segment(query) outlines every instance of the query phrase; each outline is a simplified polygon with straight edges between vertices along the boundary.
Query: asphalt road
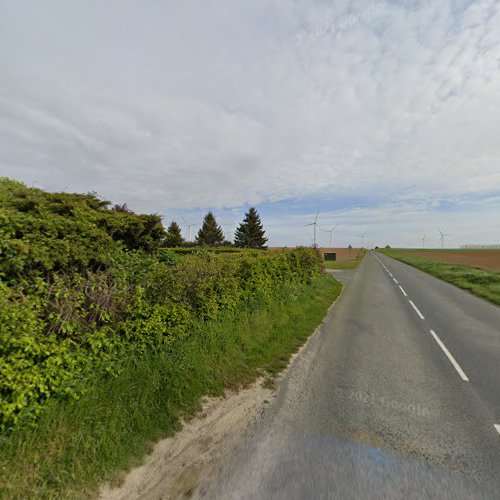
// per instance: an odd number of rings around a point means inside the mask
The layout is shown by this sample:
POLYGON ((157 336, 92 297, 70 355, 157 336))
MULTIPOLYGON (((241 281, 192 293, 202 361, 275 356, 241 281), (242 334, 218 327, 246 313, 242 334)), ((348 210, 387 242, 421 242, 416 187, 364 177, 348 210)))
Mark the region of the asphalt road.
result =
POLYGON ((316 498, 500 498, 500 308, 486 302, 415 269, 371 251, 356 271, 342 271, 334 274, 346 284, 341 298, 330 311, 320 330, 294 362, 261 422, 213 477, 202 484, 194 496, 219 499, 316 498))

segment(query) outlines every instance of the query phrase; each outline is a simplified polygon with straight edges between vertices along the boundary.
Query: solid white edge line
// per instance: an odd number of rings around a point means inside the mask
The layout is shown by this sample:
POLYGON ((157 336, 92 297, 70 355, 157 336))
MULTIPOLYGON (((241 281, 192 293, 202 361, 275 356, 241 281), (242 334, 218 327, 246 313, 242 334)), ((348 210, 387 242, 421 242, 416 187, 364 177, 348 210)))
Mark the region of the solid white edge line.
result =
POLYGON ((407 294, 404 289, 400 286, 399 287, 404 296, 407 297, 407 294))
POLYGON ((425 318, 418 308, 417 307, 413 302, 414 301, 409 300, 409 302, 414 309, 422 320, 425 320, 425 318))
POLYGON ((498 433, 500 434, 500 425, 498 424, 494 424, 494 426, 498 433))
POLYGON ((458 363, 437 335, 433 330, 430 330, 430 332, 433 336, 436 341, 448 358, 462 379, 463 380, 469 382, 469 380, 458 363))

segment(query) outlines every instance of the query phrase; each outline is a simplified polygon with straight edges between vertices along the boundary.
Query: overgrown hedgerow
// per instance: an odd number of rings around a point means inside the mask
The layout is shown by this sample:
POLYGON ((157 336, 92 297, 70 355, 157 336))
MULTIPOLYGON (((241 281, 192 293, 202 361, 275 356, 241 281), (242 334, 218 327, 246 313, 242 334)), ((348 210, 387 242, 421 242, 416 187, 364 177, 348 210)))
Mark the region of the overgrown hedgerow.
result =
POLYGON ((77 397, 84 392, 89 375, 101 370, 116 376, 120 371, 120 361, 126 351, 134 350, 145 353, 188 333, 192 321, 215 319, 224 311, 234 310, 239 304, 265 301, 280 293, 293 294, 294 289, 313 280, 321 271, 320 261, 312 250, 300 249, 287 252, 259 252, 240 255, 228 254, 186 255, 175 264, 167 264, 143 252, 117 251, 110 257, 111 265, 103 270, 69 274, 53 273, 48 278, 0 285, 0 423, 4 430, 23 422, 34 422, 47 401, 54 397, 77 397))
POLYGON ((193 416, 200 409, 202 396, 221 396, 227 388, 239 388, 264 375, 271 379, 288 365, 289 358, 313 332, 341 290, 341 285, 330 276, 323 276, 310 284, 298 287, 293 294, 278 293, 269 301, 251 304, 241 303, 234 311, 222 312, 214 321, 196 320, 184 337, 175 338, 153 352, 141 353, 130 349, 124 353, 122 368, 119 377, 95 375, 89 382, 89 389, 77 400, 62 400, 54 398, 45 407, 34 429, 23 425, 0 437, 0 498, 77 498, 97 495, 98 486, 103 480, 114 481, 123 476, 120 472, 138 464, 151 449, 151 444, 161 438, 171 435, 180 428, 181 420, 193 416))
POLYGON ((0 430, 8 430, 19 425, 35 423, 44 406, 53 398, 77 398, 86 391, 88 378, 100 372, 114 376, 120 373, 123 361, 131 352, 146 353, 188 334, 193 322, 217 319, 222 313, 234 311, 241 303, 261 303, 280 294, 293 294, 295 290, 310 282, 322 272, 321 261, 313 250, 303 249, 284 252, 231 252, 216 254, 203 248, 183 255, 160 246, 165 235, 158 215, 138 215, 122 207, 109 208, 109 203, 92 194, 48 193, 8 179, 0 179, 0 430))

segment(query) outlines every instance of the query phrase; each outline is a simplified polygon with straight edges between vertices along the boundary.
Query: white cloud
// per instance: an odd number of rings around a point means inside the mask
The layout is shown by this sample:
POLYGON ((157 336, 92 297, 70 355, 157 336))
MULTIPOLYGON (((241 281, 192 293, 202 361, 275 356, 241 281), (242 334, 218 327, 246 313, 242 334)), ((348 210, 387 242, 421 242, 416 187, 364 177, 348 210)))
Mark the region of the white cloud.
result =
MULTIPOLYGON (((95 190, 112 199, 141 210, 167 213, 308 198, 312 196, 379 199, 378 203, 348 214, 351 225, 376 224, 370 214, 392 215, 409 209, 397 200, 427 200, 422 213, 433 217, 432 200, 474 195, 483 196, 500 192, 500 143, 496 135, 500 121, 500 11, 497 1, 356 1, 331 2, 296 0, 236 2, 105 2, 9 2, 0 0, 0 65, 4 71, 0 83, 0 167, 3 173, 50 189, 95 190)), ((489 230, 485 224, 480 231, 485 238, 489 230)))

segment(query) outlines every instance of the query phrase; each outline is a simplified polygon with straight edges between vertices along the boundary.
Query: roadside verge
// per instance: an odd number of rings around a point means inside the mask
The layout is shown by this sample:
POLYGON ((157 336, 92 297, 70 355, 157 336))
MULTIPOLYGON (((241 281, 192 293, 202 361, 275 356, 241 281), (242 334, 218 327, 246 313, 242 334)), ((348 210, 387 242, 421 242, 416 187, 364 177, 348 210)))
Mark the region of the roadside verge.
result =
MULTIPOLYGON (((244 438, 261 418, 265 410, 276 396, 277 392, 267 378, 261 377, 240 391, 229 390, 220 398, 204 398, 202 411, 193 418, 183 423, 182 429, 172 437, 159 441, 143 464, 130 471, 119 486, 104 484, 99 491, 99 500, 124 500, 146 498, 153 500, 165 498, 188 498, 203 480, 214 475, 221 463, 231 455, 237 447, 244 443, 244 438)), ((325 318, 340 296, 340 288, 332 303, 325 308, 323 317, 296 352, 288 359, 286 367, 276 374, 278 382, 284 377, 294 361, 307 346, 309 342, 318 331, 325 318)))
POLYGON ((500 273, 484 269, 463 265, 443 263, 433 261, 419 257, 406 255, 402 252, 395 250, 382 250, 382 254, 395 259, 423 271, 451 284, 467 291, 479 297, 487 300, 497 305, 500 305, 500 273))
MULTIPOLYGON (((141 464, 158 440, 172 435, 181 428, 181 419, 187 420, 200 412, 202 396, 219 397, 227 390, 235 391, 263 377, 267 386, 272 386, 272 377, 284 369, 290 358, 314 331, 341 290, 341 285, 329 275, 299 289, 286 299, 282 297, 252 310, 242 308, 219 321, 200 323, 188 338, 154 355, 131 358, 121 377, 96 381, 94 388, 78 401, 54 403, 44 414, 37 429, 27 429, 3 439, 0 466, 2 478, 1 492, 5 498, 74 497, 93 495, 104 479, 116 485, 123 477, 123 472, 141 464)), ((254 401, 257 408, 270 391, 259 386, 254 401)), ((210 425, 202 434, 208 443, 214 437, 210 425)), ((242 425, 235 417, 236 425, 242 425)))

